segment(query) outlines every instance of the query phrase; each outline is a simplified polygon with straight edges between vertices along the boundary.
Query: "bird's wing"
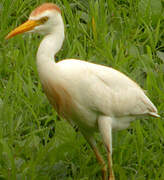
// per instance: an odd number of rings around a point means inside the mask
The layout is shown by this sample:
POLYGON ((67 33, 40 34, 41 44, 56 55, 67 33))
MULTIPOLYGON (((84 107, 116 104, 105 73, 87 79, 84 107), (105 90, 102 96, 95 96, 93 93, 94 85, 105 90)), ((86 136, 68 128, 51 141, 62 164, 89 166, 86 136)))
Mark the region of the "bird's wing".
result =
POLYGON ((97 101, 98 108, 100 110, 105 114, 109 112, 113 114, 113 115, 122 116, 135 115, 133 116, 140 115, 144 115, 148 114, 156 117, 160 117, 158 116, 156 107, 154 105, 145 94, 143 90, 133 81, 125 75, 118 71, 108 67, 92 64, 88 66, 88 67, 97 78, 96 82, 97 86, 96 89, 97 95, 98 97, 100 93, 100 98, 95 98, 95 101, 97 101), (99 102, 101 101, 102 103, 99 102))
POLYGON ((78 60, 66 60, 59 63, 60 67, 65 69, 61 71, 65 73, 62 78, 62 79, 66 78, 62 85, 67 85, 66 89, 71 93, 73 98, 77 102, 83 107, 85 107, 89 110, 97 111, 97 113, 101 113, 105 115, 114 116, 130 116, 143 115, 148 114, 153 116, 157 116, 157 109, 145 94, 143 90, 133 81, 125 75, 118 71, 111 68, 99 65, 78 60))

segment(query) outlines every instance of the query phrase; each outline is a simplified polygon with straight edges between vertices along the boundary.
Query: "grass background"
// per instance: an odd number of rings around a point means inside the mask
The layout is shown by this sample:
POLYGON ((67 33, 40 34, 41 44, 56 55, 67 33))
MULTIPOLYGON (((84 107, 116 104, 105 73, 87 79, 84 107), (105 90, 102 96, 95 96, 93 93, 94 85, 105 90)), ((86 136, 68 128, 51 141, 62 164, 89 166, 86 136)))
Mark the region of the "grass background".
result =
MULTIPOLYGON (((113 133, 113 160, 116 179, 123 180, 164 180, 164 123, 163 119, 164 111, 164 15, 163 0, 99 0, 56 0, 51 2, 55 2, 62 9, 66 30, 66 36, 64 44, 61 51, 57 55, 57 60, 68 58, 73 58, 84 59, 88 61, 109 66, 119 70, 127 75, 140 84, 140 86, 146 90, 149 97, 157 107, 161 116, 161 119, 147 118, 133 122, 129 129, 113 133)), ((76 133, 64 120, 61 121, 50 105, 42 90, 38 76, 35 61, 35 57, 38 45, 42 37, 35 35, 20 35, 8 41, 3 39, 9 31, 26 20, 33 9, 45 1, 41 0, 28 0, 24 1, 18 0, 0 0, 0 180, 24 180, 22 179, 39 180, 89 180, 101 179, 101 175, 100 168, 91 149, 79 132, 76 133)), ((99 135, 96 135, 98 145, 105 158, 106 153, 99 135)))

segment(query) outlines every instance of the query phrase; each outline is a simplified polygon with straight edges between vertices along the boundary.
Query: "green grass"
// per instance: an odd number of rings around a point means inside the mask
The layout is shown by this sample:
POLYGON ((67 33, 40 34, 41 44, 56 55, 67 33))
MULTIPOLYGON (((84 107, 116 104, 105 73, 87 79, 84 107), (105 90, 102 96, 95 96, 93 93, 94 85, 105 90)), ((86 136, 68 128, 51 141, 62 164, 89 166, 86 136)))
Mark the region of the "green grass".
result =
MULTIPOLYGON (((61 51, 57 55, 57 59, 74 58, 84 59, 88 61, 106 65, 117 69, 126 74, 134 80, 139 83, 142 88, 146 90, 149 97, 157 107, 161 116, 161 119, 147 118, 133 122, 129 129, 113 133, 113 160, 116 179, 123 180, 160 180, 164 179, 164 72, 164 14, 163 1, 157 0, 118 0, 114 1, 110 0, 93 0, 89 1, 85 0, 57 0, 54 2, 62 8, 66 31, 66 36, 64 44, 61 51)), ((15 27, 25 21, 33 8, 44 2, 43 0, 34 1, 30 0, 23 1, 19 0, 1 0, 0 3, 0 111, 0 180, 20 180, 24 179, 41 180, 89 180, 101 179, 101 175, 100 168, 91 149, 79 132, 76 133, 67 122, 59 119, 49 103, 43 92, 38 76, 35 61, 36 52, 41 38, 36 35, 20 35, 8 41, 4 39, 5 35, 15 27)), ((99 135, 97 135, 97 142, 102 153, 105 158, 105 150, 101 142, 99 135)))

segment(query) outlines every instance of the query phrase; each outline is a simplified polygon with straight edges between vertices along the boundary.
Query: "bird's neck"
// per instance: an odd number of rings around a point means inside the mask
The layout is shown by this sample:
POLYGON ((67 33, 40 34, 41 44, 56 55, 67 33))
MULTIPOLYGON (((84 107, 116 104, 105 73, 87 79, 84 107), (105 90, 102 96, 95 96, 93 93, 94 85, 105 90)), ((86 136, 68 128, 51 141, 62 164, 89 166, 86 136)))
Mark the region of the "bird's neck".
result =
POLYGON ((64 25, 65 24, 61 23, 52 30, 51 33, 44 37, 44 38, 41 42, 37 52, 37 63, 38 67, 42 65, 46 62, 53 61, 51 62, 55 62, 54 59, 56 53, 60 50, 63 43, 64 37, 64 25))

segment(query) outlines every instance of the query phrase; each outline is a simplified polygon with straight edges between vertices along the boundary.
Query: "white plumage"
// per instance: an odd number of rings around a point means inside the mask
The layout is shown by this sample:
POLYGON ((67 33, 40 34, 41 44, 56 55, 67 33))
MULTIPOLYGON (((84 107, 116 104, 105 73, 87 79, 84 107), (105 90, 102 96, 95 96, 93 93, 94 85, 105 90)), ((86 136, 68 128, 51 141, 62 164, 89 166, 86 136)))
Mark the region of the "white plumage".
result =
MULTIPOLYGON (((136 116, 147 115, 158 116, 156 107, 152 103, 147 97, 141 88, 134 82, 126 76, 118 71, 111 68, 82 61, 73 59, 71 60, 64 60, 57 63, 51 62, 46 64, 46 68, 50 71, 43 72, 38 69, 40 73, 42 84, 48 88, 54 88, 60 86, 65 89, 71 98, 72 103, 76 104, 76 107, 81 107, 77 114, 82 112, 82 106, 85 110, 85 113, 81 113, 85 115, 87 110, 88 112, 84 119, 80 120, 86 124, 92 127, 96 127, 96 120, 99 116, 103 115, 108 116, 115 119, 114 121, 118 119, 118 126, 116 122, 113 124, 115 128, 122 129, 120 120, 127 118, 127 123, 136 116), (49 82, 45 85, 47 80, 49 82)), ((62 99, 66 96, 68 96, 61 91, 58 91, 62 99)), ((74 121, 78 121, 80 117, 76 120, 77 116, 74 121)), ((124 122, 122 125, 124 129, 124 122)), ((43 68, 45 68, 45 64, 43 68)))
POLYGON ((58 114, 68 120, 72 124, 78 125, 82 133, 89 143, 95 153, 98 160, 102 165, 102 176, 104 180, 106 179, 106 168, 105 163, 98 151, 94 138, 94 132, 100 131, 104 142, 108 152, 109 178, 110 180, 114 180, 114 174, 112 168, 111 151, 112 153, 112 130, 117 130, 127 128, 130 122, 134 120, 138 117, 149 115, 156 117, 160 117, 157 113, 157 109, 145 94, 143 90, 133 81, 125 75, 118 71, 111 68, 75 59, 63 60, 57 63, 54 62, 54 56, 60 49, 63 43, 64 37, 64 26, 60 11, 58 7, 51 3, 45 3, 34 10, 31 14, 28 21, 11 32, 6 38, 10 38, 15 35, 26 31, 39 32, 46 35, 40 45, 37 54, 37 65, 40 78, 42 84, 45 92, 49 100, 54 107, 58 114))

